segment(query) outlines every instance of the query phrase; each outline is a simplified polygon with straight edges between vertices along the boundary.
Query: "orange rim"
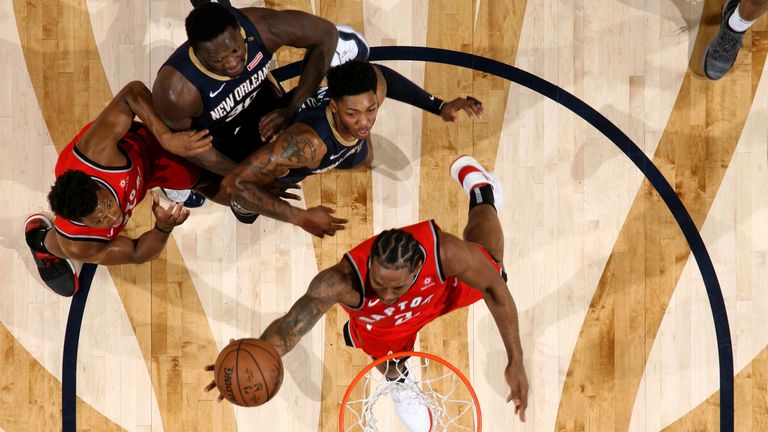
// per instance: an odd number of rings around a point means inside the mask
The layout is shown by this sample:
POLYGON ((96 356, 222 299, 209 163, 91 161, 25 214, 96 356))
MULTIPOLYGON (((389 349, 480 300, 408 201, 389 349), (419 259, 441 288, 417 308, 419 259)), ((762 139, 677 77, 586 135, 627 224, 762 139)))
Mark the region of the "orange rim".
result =
POLYGON ((448 368, 459 377, 469 391, 475 407, 477 432, 482 432, 482 418, 480 405, 476 394, 471 384, 464 374, 449 362, 437 356, 428 353, 420 352, 407 351, 391 354, 377 359, 368 365, 356 375, 349 385, 342 399, 339 414, 339 431, 344 432, 345 407, 353 389, 358 382, 374 367, 386 361, 404 357, 417 357, 426 358, 437 362, 448 368))

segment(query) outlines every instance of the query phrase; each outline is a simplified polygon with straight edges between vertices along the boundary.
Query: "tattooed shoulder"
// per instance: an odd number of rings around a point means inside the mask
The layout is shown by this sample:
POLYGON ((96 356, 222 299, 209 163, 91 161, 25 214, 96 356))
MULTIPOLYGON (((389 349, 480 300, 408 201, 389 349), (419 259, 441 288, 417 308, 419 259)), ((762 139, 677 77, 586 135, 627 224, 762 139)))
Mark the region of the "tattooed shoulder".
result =
POLYGON ((295 166, 303 166, 317 159, 318 151, 317 147, 313 141, 312 137, 300 128, 290 128, 283 133, 281 138, 283 142, 280 151, 280 159, 289 164, 295 166))
POLYGON ((320 272, 314 279, 310 285, 310 294, 314 297, 328 300, 337 301, 341 300, 348 291, 354 291, 351 278, 346 273, 341 265, 338 264, 320 272))

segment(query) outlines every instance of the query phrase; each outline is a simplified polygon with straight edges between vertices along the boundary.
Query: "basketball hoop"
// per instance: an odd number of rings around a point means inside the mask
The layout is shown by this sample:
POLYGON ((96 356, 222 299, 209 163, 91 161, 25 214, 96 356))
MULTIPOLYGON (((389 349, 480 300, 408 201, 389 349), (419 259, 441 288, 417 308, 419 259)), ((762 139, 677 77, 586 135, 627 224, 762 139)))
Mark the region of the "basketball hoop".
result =
POLYGON ((480 406, 476 394, 469 381, 457 368, 442 358, 431 354, 419 352, 399 352, 378 359, 366 366, 350 383, 341 403, 339 418, 339 432, 357 431, 370 432, 379 432, 374 406, 385 396, 391 397, 404 391, 409 395, 404 403, 412 405, 422 405, 428 408, 432 424, 430 431, 434 432, 453 431, 482 431, 482 419, 480 406), (379 364, 403 357, 410 357, 408 364, 410 373, 406 376, 401 374, 396 381, 388 381, 379 371, 374 369, 379 364), (362 382, 363 398, 350 400, 352 392, 362 382), (348 410, 353 420, 345 426, 345 415, 348 410))

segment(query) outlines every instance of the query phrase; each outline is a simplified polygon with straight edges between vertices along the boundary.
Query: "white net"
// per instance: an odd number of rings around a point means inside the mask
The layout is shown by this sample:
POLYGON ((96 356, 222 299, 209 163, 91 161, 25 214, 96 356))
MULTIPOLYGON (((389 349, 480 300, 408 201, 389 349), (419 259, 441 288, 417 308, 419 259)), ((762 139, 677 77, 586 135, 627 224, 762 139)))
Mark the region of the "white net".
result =
MULTIPOLYGON (((408 431, 474 431, 477 417, 475 402, 471 393, 465 384, 454 371, 441 363, 425 357, 411 357, 407 362, 409 372, 406 376, 398 371, 398 379, 390 382, 375 368, 369 369, 359 381, 355 383, 355 387, 362 386, 362 397, 354 400, 350 398, 342 408, 345 412, 345 424, 341 430, 350 431, 376 432, 390 429, 382 421, 383 415, 391 425, 391 419, 399 417, 408 431), (424 411, 424 407, 428 408, 430 426, 411 426, 415 424, 423 424, 416 420, 409 425, 405 416, 418 417, 418 411, 424 411), (377 403, 387 399, 394 401, 395 411, 377 410, 377 403)), ((387 361, 387 371, 394 370, 394 364, 387 361)))

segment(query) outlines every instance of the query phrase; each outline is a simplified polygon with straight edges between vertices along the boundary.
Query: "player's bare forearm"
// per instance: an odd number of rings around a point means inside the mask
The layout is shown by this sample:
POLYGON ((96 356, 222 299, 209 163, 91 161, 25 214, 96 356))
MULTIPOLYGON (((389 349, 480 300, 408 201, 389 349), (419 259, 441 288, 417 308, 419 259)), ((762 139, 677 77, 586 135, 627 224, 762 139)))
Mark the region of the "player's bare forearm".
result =
POLYGON ((303 60, 303 70, 301 74, 296 88, 293 93, 289 106, 296 111, 308 98, 314 94, 325 76, 326 72, 329 68, 334 53, 336 41, 332 44, 326 43, 308 49, 303 60))
POLYGON ((233 171, 236 166, 235 162, 225 156, 212 146, 204 152, 186 158, 198 166, 223 177, 226 176, 233 171))
POLYGON ((268 342, 273 345, 281 356, 293 349, 300 341, 303 336, 310 332, 321 316, 325 313, 325 309, 321 307, 312 299, 305 295, 297 301, 287 314, 271 323, 261 336, 260 338, 268 342))
POLYGON ((287 314, 271 323, 263 333, 260 338, 272 344, 282 356, 295 347, 304 335, 310 332, 319 319, 337 302, 336 295, 342 286, 341 274, 333 267, 319 273, 310 283, 307 293, 295 303, 287 314))
POLYGON ((143 234, 137 239, 132 239, 124 236, 120 236, 109 243, 85 242, 74 242, 68 241, 60 246, 68 258, 91 263, 106 265, 139 264, 153 260, 161 253, 167 242, 169 234, 153 228, 143 234))
POLYGON ((126 86, 125 101, 133 113, 147 126, 154 136, 160 140, 171 132, 156 112, 152 102, 152 96, 148 88, 141 81, 133 81, 126 86))
POLYGON ((522 362, 522 350, 519 333, 519 324, 517 308, 506 284, 502 283, 495 283, 484 290, 484 299, 487 306, 496 323, 510 361, 522 362))
POLYGON ((235 182, 235 187, 227 186, 222 182, 222 188, 229 198, 240 206, 250 211, 278 220, 296 225, 298 225, 301 217, 305 210, 291 205, 282 199, 276 196, 259 184, 253 183, 235 182))

